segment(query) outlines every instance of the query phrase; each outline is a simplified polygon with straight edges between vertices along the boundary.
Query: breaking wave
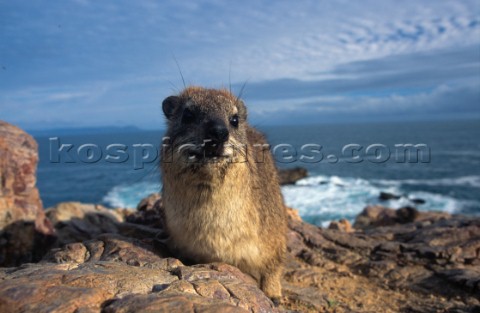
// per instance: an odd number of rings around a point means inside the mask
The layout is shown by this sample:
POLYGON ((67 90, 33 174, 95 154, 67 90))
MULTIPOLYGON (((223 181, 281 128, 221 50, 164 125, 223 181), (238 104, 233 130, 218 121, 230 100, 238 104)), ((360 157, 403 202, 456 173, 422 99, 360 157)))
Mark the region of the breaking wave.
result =
MULTIPOLYGON (((295 185, 282 186, 282 191, 287 205, 298 210, 300 214, 306 221, 319 225, 328 225, 329 221, 344 218, 352 220, 368 205, 375 204, 381 204, 388 207, 397 208, 409 205, 424 211, 436 210, 452 213, 461 211, 466 206, 480 207, 480 203, 473 201, 462 200, 446 195, 419 190, 406 193, 401 188, 405 185, 458 186, 480 187, 480 176, 469 176, 450 179, 416 180, 412 179, 404 180, 369 180, 357 178, 318 175, 299 180, 295 185), (387 192, 399 196, 399 198, 386 201, 379 200, 379 192, 387 192), (419 204, 417 200, 422 200, 423 204, 419 204)), ((144 182, 134 184, 114 186, 103 198, 103 202, 110 207, 122 207, 135 208, 140 200, 152 193, 161 191, 160 183, 144 182)))
POLYGON ((159 192, 161 189, 159 183, 145 182, 140 182, 129 185, 119 185, 114 187, 103 197, 102 202, 110 207, 132 208, 136 208, 140 200, 144 198, 153 193, 159 192))

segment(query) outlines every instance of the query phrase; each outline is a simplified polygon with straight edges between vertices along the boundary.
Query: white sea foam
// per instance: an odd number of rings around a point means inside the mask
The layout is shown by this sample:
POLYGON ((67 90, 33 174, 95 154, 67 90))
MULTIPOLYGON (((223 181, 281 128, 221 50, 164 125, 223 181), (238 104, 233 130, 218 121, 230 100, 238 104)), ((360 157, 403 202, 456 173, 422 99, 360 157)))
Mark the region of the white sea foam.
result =
POLYGON ((300 216, 315 217, 320 221, 342 218, 353 219, 367 204, 379 202, 377 201, 380 191, 386 191, 394 193, 400 193, 397 187, 380 188, 373 185, 366 180, 357 178, 342 178, 335 176, 314 176, 298 181, 296 185, 286 186, 282 188, 286 204, 299 210, 300 216))
MULTIPOLYGON (((342 178, 335 176, 314 176, 298 181, 296 185, 284 186, 282 189, 287 205, 298 209, 301 216, 322 225, 329 220, 343 218, 352 219, 363 210, 365 206, 372 204, 380 204, 393 208, 400 208, 408 205, 417 207, 421 210, 428 211, 433 210, 453 213, 460 210, 467 205, 480 205, 471 201, 459 200, 449 196, 425 191, 415 191, 405 195, 401 188, 402 184, 414 183, 410 180, 374 180, 370 181, 358 178, 342 178), (401 196, 400 198, 386 201, 381 201, 378 197, 381 191, 401 196), (411 200, 420 199, 424 200, 425 204, 416 204, 411 200)), ((475 183, 474 176, 455 180, 454 184, 471 184, 475 183)), ((434 180, 433 184, 441 184, 442 180, 434 180)), ((452 182, 445 180, 445 184, 452 182)), ((419 180, 415 180, 416 185, 419 180)))
POLYGON ((462 186, 467 187, 480 188, 480 176, 461 176, 463 177, 452 178, 430 179, 415 179, 393 180, 378 179, 371 181, 384 185, 396 186, 405 185, 416 185, 439 186, 462 186))
POLYGON ((158 183, 146 182, 140 182, 129 185, 118 185, 113 188, 104 196, 102 201, 108 205, 112 207, 132 208, 136 208, 140 200, 155 192, 159 192, 161 188, 158 183))
MULTIPOLYGON (((450 196, 420 190, 411 192, 406 196, 401 188, 402 184, 421 184, 422 180, 373 180, 369 181, 364 179, 333 176, 312 176, 299 181, 294 185, 283 186, 282 191, 287 205, 294 208, 298 209, 301 216, 308 221, 321 225, 327 225, 329 221, 341 218, 352 220, 369 204, 381 204, 388 207, 397 208, 409 205, 413 205, 424 211, 432 210, 441 211, 452 213, 462 209, 466 205, 473 205, 480 206, 480 204, 456 199, 450 196), (378 195, 383 191, 403 196, 398 199, 383 201, 379 200, 378 195), (413 204, 412 199, 419 199, 426 200, 424 204, 413 204)), ((103 199, 104 203, 112 207, 136 207, 140 200, 152 193, 159 192, 161 188, 158 183, 143 182, 130 185, 120 185, 111 189, 103 199)), ((454 179, 455 184, 466 184, 473 185, 477 182, 478 176, 471 176, 454 179)), ((443 180, 433 180, 433 184, 441 185, 443 180)), ((445 180, 445 184, 452 184, 451 180, 445 180)), ((429 179, 424 181, 428 183, 429 179)))

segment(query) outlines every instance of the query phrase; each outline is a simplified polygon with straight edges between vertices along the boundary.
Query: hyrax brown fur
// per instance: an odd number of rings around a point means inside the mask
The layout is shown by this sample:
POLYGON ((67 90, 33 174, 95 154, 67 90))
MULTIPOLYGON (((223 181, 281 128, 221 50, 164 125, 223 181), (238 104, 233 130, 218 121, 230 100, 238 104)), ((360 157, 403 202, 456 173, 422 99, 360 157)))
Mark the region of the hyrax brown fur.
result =
POLYGON ((179 94, 165 99, 162 106, 168 125, 166 136, 170 141, 163 145, 161 166, 163 183, 163 198, 166 229, 170 237, 168 241, 169 248, 180 257, 197 263, 226 262, 253 276, 267 295, 273 299, 281 297, 281 280, 282 265, 286 251, 286 211, 278 182, 277 173, 272 156, 268 150, 258 156, 258 147, 266 145, 265 137, 247 123, 247 111, 244 102, 225 90, 208 89, 197 87, 188 87, 179 94))

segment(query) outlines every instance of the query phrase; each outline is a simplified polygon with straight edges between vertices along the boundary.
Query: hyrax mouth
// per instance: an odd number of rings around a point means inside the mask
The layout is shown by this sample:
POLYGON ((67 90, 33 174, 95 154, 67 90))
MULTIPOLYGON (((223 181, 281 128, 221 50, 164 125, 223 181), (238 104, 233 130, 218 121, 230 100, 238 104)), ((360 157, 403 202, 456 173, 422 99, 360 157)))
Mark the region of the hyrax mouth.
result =
POLYGON ((206 142, 205 145, 204 150, 204 154, 205 158, 213 158, 224 157, 227 155, 224 155, 224 144, 218 144, 211 142, 206 142))
POLYGON ((225 144, 221 143, 222 144, 215 143, 210 140, 205 140, 204 144, 203 144, 197 149, 193 149, 188 152, 188 156, 189 160, 194 161, 212 161, 225 159, 230 156, 226 151, 225 144))

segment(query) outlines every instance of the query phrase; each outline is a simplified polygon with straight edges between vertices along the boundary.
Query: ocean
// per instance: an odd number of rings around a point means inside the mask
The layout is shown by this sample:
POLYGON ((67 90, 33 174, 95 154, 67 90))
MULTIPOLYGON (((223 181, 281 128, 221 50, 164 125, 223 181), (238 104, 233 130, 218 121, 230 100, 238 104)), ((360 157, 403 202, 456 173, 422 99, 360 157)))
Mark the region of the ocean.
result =
MULTIPOLYGON (((480 120, 458 121, 366 123, 283 126, 256 126, 267 135, 279 167, 286 168, 299 166, 307 168, 309 176, 293 185, 283 186, 282 191, 287 205, 297 209, 305 220, 318 225, 327 225, 329 221, 342 218, 352 220, 366 205, 379 204, 395 208, 410 205, 425 211, 432 210, 480 216, 480 120), (398 197, 386 201, 378 198, 381 192, 388 192, 398 197)), ((108 207, 123 207, 134 208, 141 199, 161 189, 156 150, 160 147, 163 131, 126 131, 115 133, 62 135, 58 134, 35 137, 39 144, 38 186, 45 208, 65 201, 78 201, 88 203, 99 203, 108 207)))

